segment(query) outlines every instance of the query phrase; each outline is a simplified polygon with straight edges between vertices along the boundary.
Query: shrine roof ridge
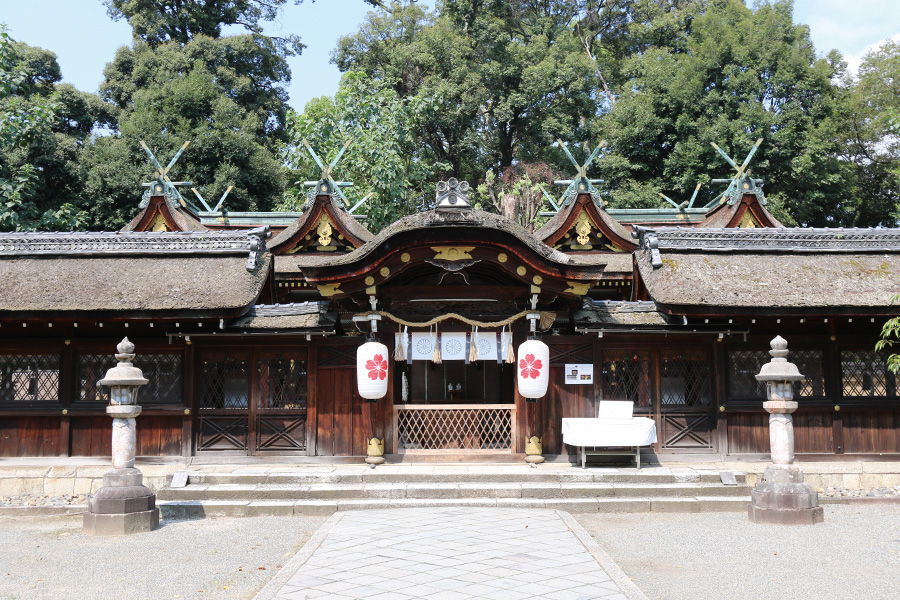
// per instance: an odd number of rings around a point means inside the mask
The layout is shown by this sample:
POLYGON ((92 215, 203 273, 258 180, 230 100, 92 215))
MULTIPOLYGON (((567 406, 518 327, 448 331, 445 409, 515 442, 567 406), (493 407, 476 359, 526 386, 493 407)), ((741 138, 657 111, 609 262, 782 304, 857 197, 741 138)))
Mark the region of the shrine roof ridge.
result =
POLYGON ((641 240, 641 246, 648 250, 685 250, 719 252, 746 251, 755 252, 900 252, 900 228, 687 228, 681 227, 647 228, 634 225, 631 237, 641 240))
POLYGON ((269 230, 267 226, 249 230, 220 232, 195 231, 169 232, 30 232, 0 233, 0 256, 45 255, 104 255, 127 254, 225 254, 242 253, 264 249, 269 230))

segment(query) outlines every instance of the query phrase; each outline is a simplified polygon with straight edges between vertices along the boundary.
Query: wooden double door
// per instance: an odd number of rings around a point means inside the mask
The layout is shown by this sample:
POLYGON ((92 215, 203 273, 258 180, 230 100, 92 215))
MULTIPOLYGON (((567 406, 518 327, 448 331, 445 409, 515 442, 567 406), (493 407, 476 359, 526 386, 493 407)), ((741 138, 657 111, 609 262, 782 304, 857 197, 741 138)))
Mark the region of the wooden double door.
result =
POLYGON ((308 348, 295 346, 258 348, 221 348, 200 350, 198 357, 197 375, 198 385, 198 415, 195 428, 195 447, 198 452, 217 451, 231 451, 246 454, 281 453, 306 454, 309 446, 308 407, 308 348))

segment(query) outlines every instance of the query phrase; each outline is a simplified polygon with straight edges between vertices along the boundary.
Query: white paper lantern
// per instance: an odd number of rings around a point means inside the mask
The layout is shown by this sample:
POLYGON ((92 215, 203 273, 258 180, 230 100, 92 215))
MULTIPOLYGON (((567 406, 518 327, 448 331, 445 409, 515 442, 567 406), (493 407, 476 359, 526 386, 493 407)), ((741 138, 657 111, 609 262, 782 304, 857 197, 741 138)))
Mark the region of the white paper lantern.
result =
POLYGON ((549 347, 540 340, 527 340, 518 347, 517 373, 518 387, 520 395, 526 398, 539 398, 544 396, 547 392, 549 380, 549 347))
POLYGON ((388 349, 384 344, 376 342, 366 342, 357 349, 357 380, 359 394, 363 399, 376 400, 385 396, 387 392, 389 372, 389 356, 388 349))

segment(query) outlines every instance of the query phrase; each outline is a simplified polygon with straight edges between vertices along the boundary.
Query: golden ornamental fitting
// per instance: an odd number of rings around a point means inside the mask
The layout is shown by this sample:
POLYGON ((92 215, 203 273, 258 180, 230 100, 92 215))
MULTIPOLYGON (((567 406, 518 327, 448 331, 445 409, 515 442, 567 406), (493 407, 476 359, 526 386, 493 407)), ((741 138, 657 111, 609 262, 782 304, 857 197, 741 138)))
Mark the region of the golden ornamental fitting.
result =
POLYGON ((184 414, 186 415, 190 415, 190 409, 184 409, 184 414))
POLYGON ((835 411, 840 411, 840 405, 835 405, 834 408, 835 411))
POLYGON ((720 406, 719 409, 719 411, 724 413, 725 412, 725 408, 724 406, 720 406))

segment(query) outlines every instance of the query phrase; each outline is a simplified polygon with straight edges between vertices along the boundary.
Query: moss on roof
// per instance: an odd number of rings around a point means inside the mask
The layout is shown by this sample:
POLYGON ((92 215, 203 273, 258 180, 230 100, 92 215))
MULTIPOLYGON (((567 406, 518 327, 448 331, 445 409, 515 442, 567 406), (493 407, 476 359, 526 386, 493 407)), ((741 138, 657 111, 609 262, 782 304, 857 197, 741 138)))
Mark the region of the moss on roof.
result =
POLYGON ((42 312, 65 313, 102 311, 131 313, 143 311, 174 313, 219 310, 241 310, 253 304, 262 289, 271 263, 271 255, 265 254, 252 272, 248 272, 246 255, 200 255, 101 256, 91 257, 64 255, 54 256, 5 257, 0 260, 0 313, 19 312, 38 313, 42 312))

